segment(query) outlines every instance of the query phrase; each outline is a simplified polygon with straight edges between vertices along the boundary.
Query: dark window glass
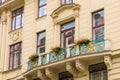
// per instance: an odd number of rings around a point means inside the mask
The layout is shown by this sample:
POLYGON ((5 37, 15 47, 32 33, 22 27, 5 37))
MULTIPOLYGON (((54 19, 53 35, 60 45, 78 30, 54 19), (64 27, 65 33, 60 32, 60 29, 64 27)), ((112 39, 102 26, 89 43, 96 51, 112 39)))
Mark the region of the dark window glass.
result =
POLYGON ((96 40, 100 39, 104 39, 104 10, 103 10, 93 13, 93 22, 92 20, 93 24, 92 22, 93 26, 93 39, 96 40))
POLYGON ((103 63, 98 63, 100 64, 90 65, 89 68, 90 76, 90 80, 108 80, 107 73, 107 68, 105 64, 103 63))
POLYGON ((74 43, 74 32, 75 22, 73 21, 62 25, 61 30, 61 47, 66 47, 71 44, 74 43))
POLYGON ((46 15, 46 7, 47 9, 46 4, 47 4, 46 1, 48 0, 39 0, 39 13, 38 13, 40 18, 40 16, 42 16, 46 15))
POLYGON ((9 69, 19 68, 18 67, 20 66, 21 52, 21 43, 17 43, 17 44, 10 46, 10 54, 9 65, 9 69))
POLYGON ((23 7, 20 8, 12 12, 12 30, 15 30, 22 27, 23 25, 23 7))
POLYGON ((69 4, 73 3, 74 0, 61 0, 62 5, 67 4, 69 4))
POLYGON ((42 53, 45 52, 45 45, 46 37, 45 39, 46 33, 44 32, 42 32, 38 34, 38 38, 37 51, 38 53, 42 53))

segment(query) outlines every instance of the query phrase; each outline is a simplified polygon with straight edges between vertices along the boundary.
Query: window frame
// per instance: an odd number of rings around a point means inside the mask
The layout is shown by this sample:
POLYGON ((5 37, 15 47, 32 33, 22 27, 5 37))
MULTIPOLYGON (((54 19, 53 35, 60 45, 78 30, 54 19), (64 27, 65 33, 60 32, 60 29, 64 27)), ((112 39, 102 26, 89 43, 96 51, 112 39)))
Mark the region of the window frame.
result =
POLYGON ((73 20, 63 24, 60 26, 61 30, 60 30, 60 45, 61 47, 68 47, 66 46, 66 40, 68 37, 72 37, 72 43, 74 43, 75 40, 75 37, 74 36, 75 35, 75 25, 68 29, 65 30, 62 30, 63 25, 73 22, 75 23, 75 20, 73 20), (72 30, 72 33, 74 33, 74 35, 72 34, 71 35, 67 35, 65 34, 68 31, 72 30), (64 36, 63 36, 63 40, 64 40, 63 46, 62 46, 62 32, 64 36))
POLYGON ((11 45, 10 44, 10 48, 9 61, 9 70, 16 69, 16 68, 20 67, 21 62, 21 58, 22 48, 22 42, 18 42, 18 43, 11 45), (16 62, 14 62, 15 56, 15 52, 18 52, 16 51, 20 52, 18 55, 18 65, 15 69, 14 66, 15 67, 14 63, 16 62), (15 51, 15 46, 18 45, 19 43, 19 48, 16 50, 15 51), (10 62, 11 60, 11 54, 12 56, 12 62, 10 62), (13 51, 11 51, 11 49, 13 46, 13 51), (12 63, 12 67, 11 65, 12 63))
MULTIPOLYGON (((40 15, 39 13, 41 12, 40 9, 41 8, 46 6, 47 8, 47 0, 46 1, 46 3, 41 5, 40 4, 40 0, 38 0, 38 17, 41 17, 46 15, 47 13, 44 15, 40 15)), ((46 10, 47 10, 47 9, 46 8, 46 10)))
POLYGON ((59 80, 63 80, 69 78, 74 78, 72 74, 67 71, 63 72, 60 72, 59 75, 59 80), (61 78, 60 76, 64 74, 65 73, 69 74, 61 78))
MULTIPOLYGON (((104 12, 104 9, 99 9, 101 10, 98 10, 94 12, 92 12, 92 39, 95 40, 97 39, 94 39, 95 33, 94 35, 94 30, 98 29, 99 28, 103 28, 101 27, 105 28, 104 27, 105 22, 103 22, 103 24, 96 26, 94 26, 94 14, 102 11, 104 12)), ((102 17, 105 18, 105 17, 106 16, 102 17)), ((104 39, 104 38, 103 37, 103 39, 104 39)))
POLYGON ((43 45, 45 47, 45 51, 46 51, 46 30, 44 30, 42 31, 37 33, 37 51, 36 49, 37 54, 41 54, 45 52, 40 53, 38 53, 38 48, 42 47, 43 45), (45 43, 41 45, 38 45, 39 41, 39 36, 41 33, 45 33, 45 43))
POLYGON ((68 1, 65 0, 61 0, 61 4, 62 5, 69 4, 73 4, 74 2, 74 0, 71 0, 71 3, 65 3, 68 1), (65 2, 63 3, 62 4, 63 1, 65 2))
POLYGON ((23 19, 24 7, 21 7, 13 11, 12 12, 12 16, 11 27, 11 31, 12 31, 16 30, 23 27, 23 19), (17 20, 17 16, 20 16, 20 25, 19 23, 20 27, 18 28, 17 27, 16 22, 17 20), (19 10, 22 9, 20 13, 18 15, 17 12, 19 10), (14 20, 14 24, 13 25, 13 20, 14 20), (15 21, 14 19, 15 18, 15 21))
POLYGON ((89 65, 89 80, 93 80, 91 79, 91 75, 92 73, 96 73, 96 72, 102 72, 102 71, 106 71, 107 76, 106 76, 108 80, 108 71, 107 71, 107 68, 104 62, 101 63, 97 63, 97 64, 89 65), (101 68, 96 69, 93 67, 93 68, 91 68, 93 66, 97 67, 98 65, 101 66, 101 68), (93 71, 90 70, 93 69, 93 71), (91 69, 90 69, 91 68, 91 69))

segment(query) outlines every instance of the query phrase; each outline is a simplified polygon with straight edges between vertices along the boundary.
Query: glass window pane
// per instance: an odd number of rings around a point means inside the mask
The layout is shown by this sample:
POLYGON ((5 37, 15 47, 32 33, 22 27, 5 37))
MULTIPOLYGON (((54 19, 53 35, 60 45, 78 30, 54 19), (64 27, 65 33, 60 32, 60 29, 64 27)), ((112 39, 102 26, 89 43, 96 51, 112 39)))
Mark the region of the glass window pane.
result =
POLYGON ((40 7, 39 10, 39 16, 43 16, 46 15, 46 6, 42 6, 44 7, 40 7))
POLYGON ((17 68, 18 67, 19 57, 19 51, 18 51, 14 53, 14 68, 17 68))
POLYGON ((62 4, 65 4, 65 0, 62 0, 62 4))
POLYGON ((100 11, 93 14, 93 27, 96 27, 101 25, 104 24, 104 11, 100 11))
POLYGON ((38 53, 44 53, 45 51, 45 46, 40 46, 42 47, 38 47, 38 53))
POLYGON ((72 0, 66 0, 66 4, 68 4, 72 3, 72 0))
POLYGON ((72 44, 72 35, 71 37, 67 37, 66 40, 66 46, 72 44))
POLYGON ((63 25, 62 26, 62 31, 68 29, 75 27, 75 22, 74 21, 72 22, 67 23, 63 25))
POLYGON ((20 28, 21 26, 21 15, 17 15, 19 16, 16 16, 16 29, 20 28))
POLYGON ((48 0, 39 0, 40 5, 46 4, 46 1, 48 0))
POLYGON ((39 34, 38 37, 38 45, 46 44, 45 43, 45 34, 46 36, 45 32, 43 32, 39 34))
POLYGON ((101 27, 94 29, 93 32, 94 36, 93 34, 94 40, 100 39, 104 39, 104 27, 101 27))

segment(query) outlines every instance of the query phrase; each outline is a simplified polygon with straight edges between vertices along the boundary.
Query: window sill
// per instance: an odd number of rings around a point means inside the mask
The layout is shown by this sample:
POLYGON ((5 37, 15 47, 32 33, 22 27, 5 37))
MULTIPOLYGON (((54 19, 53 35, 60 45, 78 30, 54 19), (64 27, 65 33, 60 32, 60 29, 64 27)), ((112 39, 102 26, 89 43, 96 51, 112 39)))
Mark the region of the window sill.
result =
POLYGON ((38 20, 46 17, 48 15, 44 15, 42 16, 38 17, 34 20, 38 20))
POLYGON ((20 27, 20 28, 13 30, 9 31, 9 33, 14 32, 23 28, 24 27, 20 27))
POLYGON ((19 70, 22 68, 22 65, 18 66, 17 68, 9 69, 3 72, 10 72, 14 71, 19 70))

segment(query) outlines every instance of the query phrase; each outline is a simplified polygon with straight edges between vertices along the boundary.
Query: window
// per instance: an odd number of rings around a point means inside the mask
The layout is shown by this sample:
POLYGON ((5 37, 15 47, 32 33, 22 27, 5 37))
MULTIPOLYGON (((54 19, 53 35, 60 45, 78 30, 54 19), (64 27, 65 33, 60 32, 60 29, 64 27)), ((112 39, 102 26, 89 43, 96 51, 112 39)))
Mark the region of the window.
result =
POLYGON ((0 0, 0 4, 1 3, 5 2, 5 0, 0 0))
POLYGON ((35 80, 42 80, 39 78, 35 78, 37 79, 32 79, 35 80))
POLYGON ((74 80, 73 75, 70 73, 66 71, 66 72, 59 73, 59 80, 74 80))
POLYGON ((90 80, 108 80, 107 73, 107 68, 105 64, 103 63, 98 63, 100 64, 90 65, 89 68, 90 76, 90 80))
POLYGON ((38 15, 39 13, 39 17, 42 16, 46 15, 46 8, 47 2, 46 4, 47 0, 39 0, 39 8, 38 13, 39 11, 38 15))
POLYGON ((21 52, 21 43, 16 43, 18 44, 11 45, 10 48, 10 54, 9 65, 9 69, 14 69, 19 67, 20 66, 21 52))
POLYGON ((93 15, 93 21, 92 19, 93 25, 93 39, 96 40, 100 39, 104 39, 104 10, 100 10, 100 11, 93 13, 92 17, 93 15))
POLYGON ((38 36, 37 49, 37 53, 44 53, 45 51, 45 45, 46 37, 45 39, 46 34, 45 31, 40 33, 39 32, 38 36))
POLYGON ((22 27, 23 25, 23 7, 20 8, 12 12, 12 30, 15 30, 22 27))
POLYGON ((70 4, 74 2, 73 0, 61 0, 62 5, 66 4, 70 4))
POLYGON ((71 44, 74 43, 74 39, 75 33, 74 35, 75 31, 74 33, 75 23, 75 21, 73 21, 62 25, 61 30, 61 47, 66 47, 71 44))

